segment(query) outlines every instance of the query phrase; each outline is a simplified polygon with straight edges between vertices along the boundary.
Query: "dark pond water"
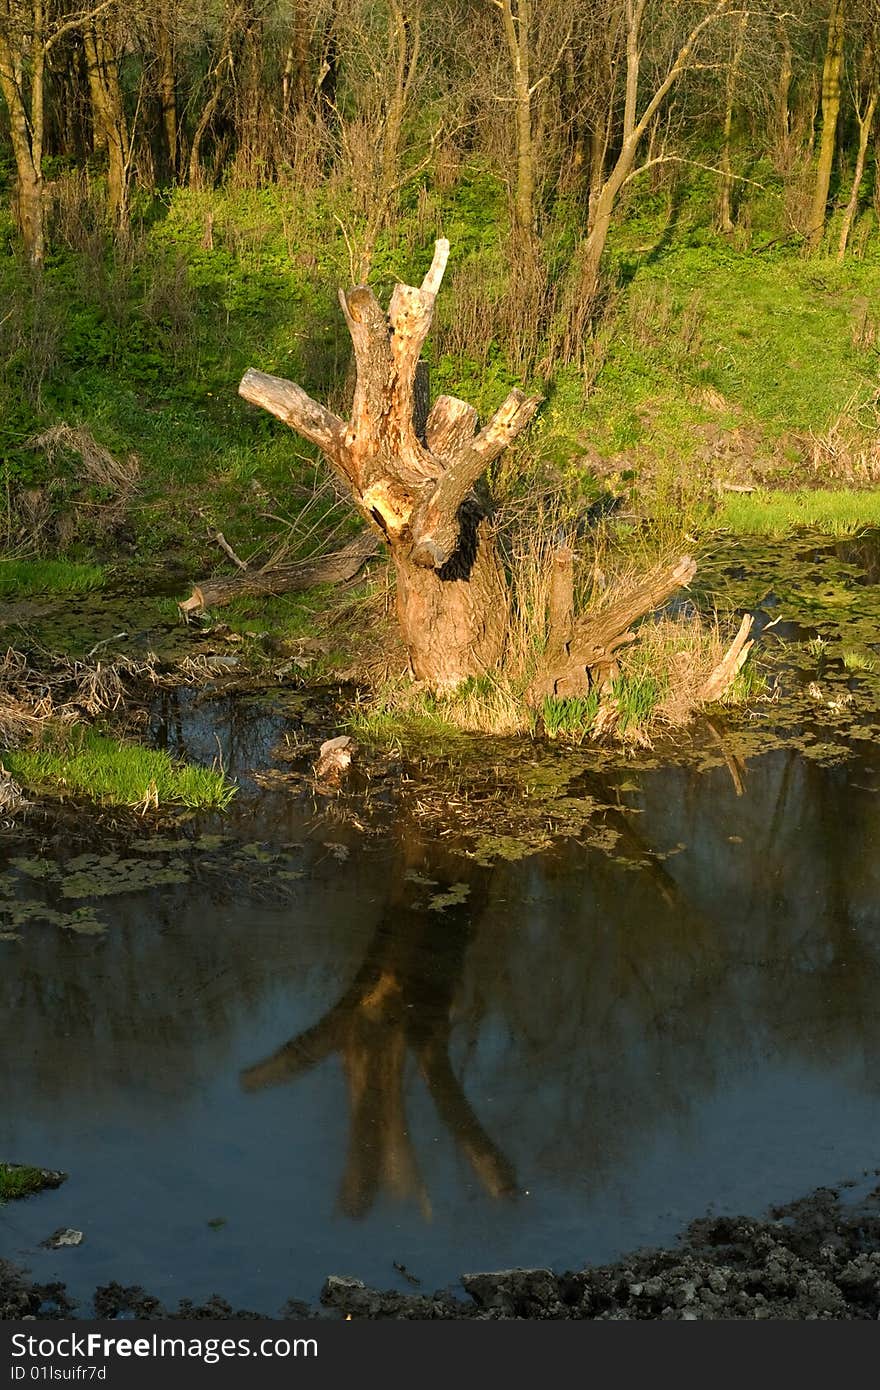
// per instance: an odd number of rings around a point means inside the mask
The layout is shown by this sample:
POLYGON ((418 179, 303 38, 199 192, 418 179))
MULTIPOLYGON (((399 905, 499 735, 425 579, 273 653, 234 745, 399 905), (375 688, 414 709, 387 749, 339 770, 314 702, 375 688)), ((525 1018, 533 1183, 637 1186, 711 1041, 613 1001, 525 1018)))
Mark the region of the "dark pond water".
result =
MULTIPOLYGON (((0 1210, 0 1254, 67 1283, 86 1311, 98 1282, 140 1283, 165 1301, 219 1293, 237 1305, 275 1314, 289 1296, 313 1301, 329 1272, 405 1289, 398 1263, 434 1289, 466 1271, 529 1264, 570 1267, 609 1259, 642 1244, 669 1243, 688 1221, 709 1212, 751 1212, 877 1168, 880 1121, 880 754, 865 735, 851 757, 824 762, 784 746, 735 766, 627 769, 603 795, 599 771, 588 784, 615 836, 573 838, 519 860, 476 863, 456 837, 454 812, 440 834, 398 810, 377 826, 321 808, 293 790, 258 791, 248 775, 284 732, 283 719, 236 704, 161 697, 150 715, 155 740, 208 761, 218 751, 244 784, 240 802, 225 820, 133 835, 90 824, 0 836, 0 1158, 67 1169, 71 1178, 57 1191, 0 1210), (81 1247, 48 1253, 39 1243, 60 1225, 84 1231, 81 1247)), ((586 796, 586 783, 573 780, 568 797, 586 796)))
POLYGON ((571 842, 543 855, 485 869, 403 822, 379 837, 316 821, 289 798, 271 797, 183 851, 165 836, 96 845, 7 843, 6 901, 65 914, 88 900, 95 920, 82 931, 33 917, 0 945, 0 1046, 4 1090, 0 1153, 63 1168, 72 1176, 58 1192, 5 1208, 0 1219, 0 1253, 67 1282, 84 1299, 98 1281, 140 1282, 164 1299, 220 1293, 236 1303, 273 1313, 290 1296, 312 1299, 330 1271, 398 1286, 397 1261, 435 1288, 469 1269, 603 1260, 643 1243, 669 1241, 688 1220, 709 1211, 754 1211, 877 1165, 880 1109, 880 767, 858 760, 828 768, 780 751, 751 764, 740 796, 726 771, 663 770, 633 777, 627 799, 643 858, 623 860, 571 842), (85 1231, 79 1249, 43 1253, 38 1242, 62 1224, 85 1231))

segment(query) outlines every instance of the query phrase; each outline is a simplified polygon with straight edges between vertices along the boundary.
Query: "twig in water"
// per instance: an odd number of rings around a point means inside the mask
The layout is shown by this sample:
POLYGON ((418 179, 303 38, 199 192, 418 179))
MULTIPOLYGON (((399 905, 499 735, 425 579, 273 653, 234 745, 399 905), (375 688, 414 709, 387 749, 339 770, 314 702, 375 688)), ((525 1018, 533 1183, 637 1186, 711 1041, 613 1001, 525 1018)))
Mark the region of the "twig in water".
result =
POLYGON ((122 631, 96 643, 86 655, 86 660, 90 659, 97 651, 115 641, 128 637, 128 632, 122 631))

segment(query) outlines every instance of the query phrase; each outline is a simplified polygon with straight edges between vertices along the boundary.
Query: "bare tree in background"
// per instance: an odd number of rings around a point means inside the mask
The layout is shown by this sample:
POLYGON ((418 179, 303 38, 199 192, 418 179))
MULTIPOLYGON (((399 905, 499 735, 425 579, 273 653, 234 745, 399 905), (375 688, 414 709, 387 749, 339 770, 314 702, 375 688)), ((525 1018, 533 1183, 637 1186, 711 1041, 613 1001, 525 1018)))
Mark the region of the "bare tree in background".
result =
POLYGON ((838 243, 838 262, 844 259, 854 220, 858 210, 859 196, 865 169, 868 148, 880 101, 880 13, 871 0, 867 0, 861 14, 857 14, 857 51, 854 57, 854 70, 851 86, 854 112, 858 128, 858 142, 850 195, 843 214, 838 243))
POLYGON ((10 136, 16 167, 16 197, 18 217, 27 258, 34 267, 42 266, 45 255, 45 218, 42 165, 44 156, 46 77, 47 62, 53 49, 65 35, 100 20, 115 2, 110 0, 91 8, 67 11, 50 0, 0 0, 0 85, 7 111, 10 136))
POLYGON ((827 41, 823 68, 821 106, 822 130, 807 235, 807 248, 812 254, 820 250, 825 232, 827 207, 837 139, 837 130, 841 101, 841 84, 844 56, 845 14, 845 0, 831 0, 828 19, 827 41))
MULTIPOLYGON (((626 184, 640 170, 636 163, 640 147, 669 94, 696 61, 696 50, 707 31, 732 9, 733 0, 712 0, 698 7, 684 34, 666 61, 657 66, 648 90, 644 92, 642 79, 646 46, 650 40, 653 24, 663 19, 662 10, 655 10, 649 0, 622 0, 623 109, 616 151, 609 171, 594 179, 587 233, 578 250, 571 284, 568 356, 578 356, 598 289, 600 266, 618 197, 626 184)), ((654 156, 641 166, 643 170, 658 160, 654 156)), ((692 6, 678 6, 693 12, 692 6)))

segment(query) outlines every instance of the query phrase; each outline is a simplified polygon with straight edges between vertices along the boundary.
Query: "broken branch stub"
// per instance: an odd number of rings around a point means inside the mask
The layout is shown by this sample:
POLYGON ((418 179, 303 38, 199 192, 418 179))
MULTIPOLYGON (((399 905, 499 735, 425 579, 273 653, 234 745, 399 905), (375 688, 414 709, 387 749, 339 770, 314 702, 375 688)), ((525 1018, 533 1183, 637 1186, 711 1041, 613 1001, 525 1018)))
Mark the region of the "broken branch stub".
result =
POLYGON ((752 613, 746 613, 743 618, 736 636, 722 659, 710 674, 700 692, 699 700, 708 703, 721 699, 727 692, 745 663, 754 644, 753 632, 754 620, 752 613))

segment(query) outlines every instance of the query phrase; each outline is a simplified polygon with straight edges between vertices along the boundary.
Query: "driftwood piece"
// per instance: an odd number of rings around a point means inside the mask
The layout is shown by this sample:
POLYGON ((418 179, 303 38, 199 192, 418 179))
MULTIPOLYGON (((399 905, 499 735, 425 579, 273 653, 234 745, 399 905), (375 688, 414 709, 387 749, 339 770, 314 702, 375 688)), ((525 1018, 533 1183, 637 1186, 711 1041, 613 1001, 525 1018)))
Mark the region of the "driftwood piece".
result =
POLYGON ((568 561, 564 549, 555 566, 551 584, 550 634, 544 657, 527 693, 529 704, 536 708, 546 696, 574 697, 586 694, 594 686, 603 686, 616 672, 616 652, 635 638, 630 626, 646 614, 658 608, 676 591, 690 582, 696 571, 696 563, 690 556, 683 556, 673 564, 659 568, 619 599, 598 612, 590 611, 571 621, 567 639, 565 635, 563 612, 570 603, 568 596, 568 561))
POLYGON ((371 532, 361 534, 341 549, 327 556, 257 571, 243 571, 236 576, 205 580, 195 586, 190 597, 177 605, 186 618, 207 608, 221 606, 242 595, 272 596, 306 589, 322 583, 342 583, 353 578, 363 566, 380 548, 380 539, 371 532))

